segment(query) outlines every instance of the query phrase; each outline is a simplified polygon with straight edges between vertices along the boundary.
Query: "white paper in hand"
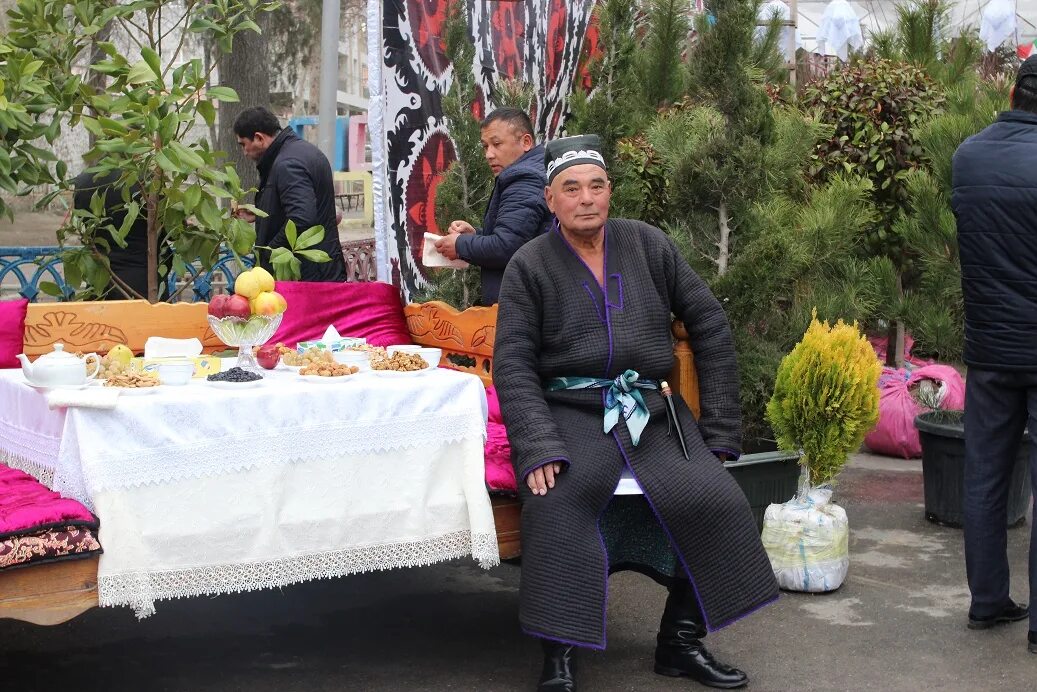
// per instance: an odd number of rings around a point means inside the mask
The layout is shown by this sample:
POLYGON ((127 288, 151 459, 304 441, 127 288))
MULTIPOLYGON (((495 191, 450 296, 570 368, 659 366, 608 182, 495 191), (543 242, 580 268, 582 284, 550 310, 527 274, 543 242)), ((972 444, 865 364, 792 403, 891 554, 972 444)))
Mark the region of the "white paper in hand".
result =
POLYGON ((458 269, 462 269, 468 267, 468 263, 460 259, 450 260, 445 257, 436 249, 435 244, 442 236, 432 233, 425 232, 422 255, 422 263, 427 267, 442 267, 458 269))

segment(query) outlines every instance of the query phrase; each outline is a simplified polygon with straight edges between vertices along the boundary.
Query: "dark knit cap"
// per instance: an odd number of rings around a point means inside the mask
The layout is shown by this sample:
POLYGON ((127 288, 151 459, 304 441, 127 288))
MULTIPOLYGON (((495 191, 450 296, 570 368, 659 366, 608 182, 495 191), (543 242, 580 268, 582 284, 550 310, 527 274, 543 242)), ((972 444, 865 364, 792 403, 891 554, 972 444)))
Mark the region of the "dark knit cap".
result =
POLYGON ((549 185, 561 171, 572 166, 582 164, 593 164, 607 170, 601 150, 601 138, 595 134, 586 134, 556 139, 546 143, 545 148, 545 166, 549 185))
POLYGON ((1037 77, 1037 54, 1036 54, 1029 57, 1021 64, 1016 76, 1015 83, 1017 86, 1024 78, 1031 77, 1029 78, 1037 77))

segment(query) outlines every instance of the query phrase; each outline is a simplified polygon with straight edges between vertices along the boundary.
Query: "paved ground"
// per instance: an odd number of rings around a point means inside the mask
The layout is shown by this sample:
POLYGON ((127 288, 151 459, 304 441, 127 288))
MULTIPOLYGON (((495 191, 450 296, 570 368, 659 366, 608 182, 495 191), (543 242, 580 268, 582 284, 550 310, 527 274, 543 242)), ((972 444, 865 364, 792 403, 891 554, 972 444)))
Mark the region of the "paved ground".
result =
MULTIPOLYGON (((157 615, 138 623, 128 609, 94 610, 64 625, 46 628, 0 620, 0 689, 27 692, 58 689, 282 692, 337 690, 532 690, 539 664, 539 648, 517 631, 518 565, 505 565, 488 572, 463 561, 428 568, 362 575, 265 592, 159 603, 157 615)), ((1027 690, 1037 688, 1037 657, 1026 652, 1026 623, 975 633, 963 627, 968 603, 959 530, 930 525, 923 519, 920 463, 859 455, 844 473, 839 493, 851 520, 851 568, 848 580, 837 593, 825 595, 784 594, 776 605, 708 638, 716 654, 747 669, 755 690, 1027 690)), ((580 683, 582 691, 702 689, 693 683, 654 676, 650 666, 655 630, 665 593, 639 574, 616 574, 611 581, 607 652, 581 655, 580 683)), ((1009 532, 1016 596, 1023 598, 1028 525, 1009 532)))

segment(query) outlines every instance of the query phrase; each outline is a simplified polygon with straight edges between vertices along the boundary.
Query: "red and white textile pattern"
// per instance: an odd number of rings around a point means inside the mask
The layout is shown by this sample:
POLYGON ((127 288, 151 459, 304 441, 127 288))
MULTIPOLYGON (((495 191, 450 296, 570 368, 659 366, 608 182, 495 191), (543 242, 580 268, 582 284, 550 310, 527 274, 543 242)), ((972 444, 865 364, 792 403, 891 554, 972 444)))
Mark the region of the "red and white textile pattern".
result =
MULTIPOLYGON (((372 91, 371 141, 385 149, 373 155, 377 236, 380 279, 399 286, 406 297, 425 281, 420 256, 424 232, 437 232, 450 221, 434 218, 436 188, 456 154, 443 114, 442 101, 453 79, 453 66, 446 57, 443 36, 448 0, 384 0, 381 4, 381 46, 368 46, 373 71, 382 76, 372 91)), ((469 30, 477 51, 473 68, 480 94, 472 110, 479 117, 493 109, 496 86, 501 79, 518 78, 535 86, 535 100, 531 114, 539 141, 557 136, 563 126, 567 99, 578 77, 582 53, 595 0, 518 0, 514 2, 467 0, 469 30)), ((367 11, 369 24, 376 17, 372 0, 367 11)))

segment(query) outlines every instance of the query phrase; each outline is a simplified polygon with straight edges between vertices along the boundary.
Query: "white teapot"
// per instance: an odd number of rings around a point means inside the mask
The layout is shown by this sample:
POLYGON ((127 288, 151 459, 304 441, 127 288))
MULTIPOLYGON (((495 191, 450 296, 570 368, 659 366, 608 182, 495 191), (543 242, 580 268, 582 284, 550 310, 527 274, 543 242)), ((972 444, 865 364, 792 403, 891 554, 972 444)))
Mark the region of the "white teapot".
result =
POLYGON ((64 351, 64 343, 55 343, 53 352, 45 354, 32 363, 25 354, 18 355, 24 375, 31 385, 43 387, 81 386, 96 377, 100 369, 100 359, 95 352, 81 358, 64 351), (93 372, 89 373, 86 358, 94 357, 93 372))

